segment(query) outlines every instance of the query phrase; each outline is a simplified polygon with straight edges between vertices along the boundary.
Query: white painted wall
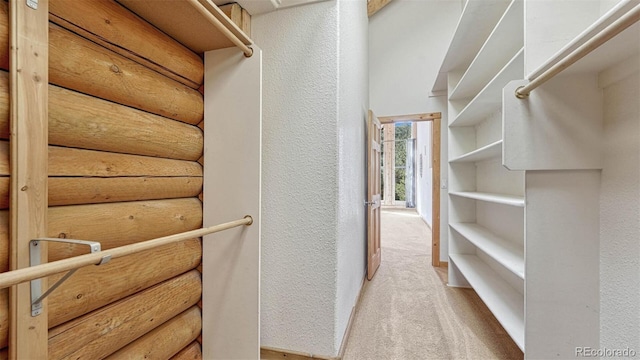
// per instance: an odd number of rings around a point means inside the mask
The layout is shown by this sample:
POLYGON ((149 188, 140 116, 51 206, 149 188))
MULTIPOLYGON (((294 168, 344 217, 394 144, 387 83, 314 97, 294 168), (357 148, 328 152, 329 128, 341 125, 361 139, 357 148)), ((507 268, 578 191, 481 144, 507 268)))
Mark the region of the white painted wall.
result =
POLYGON ((417 125, 416 156, 417 162, 416 171, 417 175, 416 204, 416 208, 421 217, 426 221, 429 226, 432 226, 432 177, 433 171, 432 162, 432 138, 432 122, 418 122, 417 125), (420 159, 422 156, 422 165, 420 165, 420 159))
POLYGON ((263 50, 263 159, 261 345, 265 346, 326 356, 337 355, 349 316, 360 288, 365 266, 364 203, 364 121, 367 108, 367 54, 365 2, 341 0, 322 2, 275 11, 252 18, 253 39, 263 50))
POLYGON ((259 48, 254 46, 254 54, 248 59, 236 47, 205 52, 205 136, 204 155, 205 159, 203 193, 203 226, 207 227, 251 215, 253 219, 252 226, 206 235, 203 242, 202 273, 202 357, 207 360, 258 359, 260 354, 260 250, 261 228, 261 174, 262 128, 261 123, 262 101, 262 54, 259 48))
POLYGON ((600 346, 612 349, 624 349, 628 347, 640 354, 640 148, 640 106, 638 102, 640 95, 640 58, 636 56, 608 74, 617 76, 618 80, 604 88, 604 165, 601 178, 600 223, 600 329, 601 333, 600 346))
POLYGON ((337 299, 334 341, 337 351, 343 339, 350 315, 355 304, 364 278, 366 263, 366 214, 364 205, 366 190, 366 172, 365 141, 367 113, 369 108, 368 89, 368 22, 366 1, 338 0, 339 21, 338 110, 338 199, 337 274, 337 299))
MULTIPOLYGON (((430 91, 456 26, 462 7, 462 2, 458 0, 394 0, 369 19, 369 93, 370 105, 376 116, 386 116, 432 112, 442 112, 441 163, 441 185, 447 185, 448 164, 447 149, 447 102, 445 96, 430 97, 430 91)), ((448 214, 447 189, 441 189, 441 239, 440 257, 443 262, 448 260, 447 234, 448 214)))

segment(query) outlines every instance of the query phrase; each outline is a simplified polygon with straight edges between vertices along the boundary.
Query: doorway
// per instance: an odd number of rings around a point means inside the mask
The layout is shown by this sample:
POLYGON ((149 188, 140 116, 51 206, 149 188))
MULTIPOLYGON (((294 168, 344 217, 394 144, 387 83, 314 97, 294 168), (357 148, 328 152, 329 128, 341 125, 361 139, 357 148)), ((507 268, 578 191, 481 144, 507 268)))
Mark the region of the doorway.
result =
MULTIPOLYGON (((387 168, 383 170, 383 204, 390 205, 399 205, 395 190, 405 188, 403 193, 405 205, 413 205, 410 198, 408 202, 406 198, 411 187, 406 184, 415 184, 416 177, 424 173, 424 168, 430 166, 432 170, 431 183, 431 191, 432 195, 431 204, 432 266, 437 267, 441 266, 440 255, 440 179, 441 171, 440 167, 441 139, 441 113, 430 113, 394 116, 377 117, 383 127, 383 132, 386 136, 386 141, 383 134, 383 142, 398 144, 398 141, 394 135, 392 138, 390 134, 395 133, 396 124, 411 124, 412 129, 418 128, 412 125, 421 122, 431 122, 431 136, 429 156, 424 156, 424 152, 420 153, 419 149, 415 150, 419 155, 413 157, 415 162, 411 164, 404 163, 400 166, 396 166, 394 157, 386 158, 387 154, 384 154, 386 161, 382 161, 387 168), (396 181, 390 181, 391 178, 389 174, 393 174, 393 179, 403 179, 403 183, 398 187, 396 181), (387 191, 387 199, 385 204, 385 191, 387 191), (389 131, 391 125, 395 131, 389 131), (387 172, 386 183, 384 173, 387 172), (411 177, 407 182, 407 177, 411 177)), ((410 158, 407 154, 407 145, 412 146, 412 141, 404 142, 404 149, 403 156, 410 158)), ((413 130, 410 137, 416 139, 417 130, 413 130)), ((402 135, 407 131, 403 128, 402 135)))

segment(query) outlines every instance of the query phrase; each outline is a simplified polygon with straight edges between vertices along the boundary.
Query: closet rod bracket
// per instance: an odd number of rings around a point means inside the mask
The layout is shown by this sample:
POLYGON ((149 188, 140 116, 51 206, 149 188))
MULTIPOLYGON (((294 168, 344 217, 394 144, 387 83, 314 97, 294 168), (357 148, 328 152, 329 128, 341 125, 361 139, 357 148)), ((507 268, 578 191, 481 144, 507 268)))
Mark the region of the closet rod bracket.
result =
MULTIPOLYGON (((42 312, 42 301, 78 270, 76 268, 69 271, 46 291, 42 293, 41 279, 35 279, 30 281, 31 293, 31 313, 32 317, 39 316, 42 312)), ((30 241, 30 266, 40 265, 41 259, 41 241, 60 242, 88 246, 91 253, 100 252, 101 250, 101 245, 99 242, 83 240, 56 238, 38 238, 30 241)), ((105 255, 97 266, 106 263, 111 259, 111 255, 105 255)))

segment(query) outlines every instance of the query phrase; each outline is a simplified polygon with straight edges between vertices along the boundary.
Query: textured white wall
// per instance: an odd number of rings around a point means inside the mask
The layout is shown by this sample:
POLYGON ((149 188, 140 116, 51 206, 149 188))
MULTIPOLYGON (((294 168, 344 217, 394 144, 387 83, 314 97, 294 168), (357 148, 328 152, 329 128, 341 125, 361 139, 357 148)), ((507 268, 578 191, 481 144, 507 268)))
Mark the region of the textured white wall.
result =
POLYGON ((366 1, 339 0, 294 7, 252 17, 253 39, 263 50, 263 176, 261 340, 263 346, 336 357, 364 275, 366 257, 364 198, 364 120, 368 107, 367 34, 366 1))
POLYGON ((433 169, 431 165, 432 141, 432 122, 419 122, 417 125, 417 161, 422 155, 422 172, 420 172, 420 165, 419 161, 416 168, 417 174, 417 198, 416 207, 418 212, 427 223, 432 227, 432 177, 433 169))
POLYGON ((613 349, 624 349, 628 347, 640 354, 640 106, 638 102, 640 95, 640 80, 639 63, 637 57, 630 62, 635 68, 635 73, 625 75, 618 81, 604 89, 604 166, 601 179, 600 260, 600 312, 601 346, 613 349))
MULTIPOLYGON (((369 86, 370 106, 377 116, 385 116, 433 112, 441 112, 443 117, 441 135, 441 185, 447 184, 448 164, 447 148, 447 102, 445 96, 430 97, 430 91, 451 39, 462 8, 462 2, 458 0, 394 0, 369 20, 369 86)), ((447 230, 448 218, 448 197, 446 189, 441 189, 441 225, 441 239, 440 258, 443 262, 448 260, 447 230)))
POLYGON ((337 110, 337 8, 335 2, 322 2, 314 4, 280 10, 252 18, 253 39, 263 50, 263 177, 261 309, 261 345, 316 354, 332 355, 334 349, 337 249, 336 239, 338 178, 337 110))
POLYGON ((338 221, 337 253, 338 257, 336 323, 335 339, 336 351, 333 355, 337 355, 352 309, 355 304, 363 279, 366 265, 365 198, 366 183, 365 170, 365 141, 367 112, 369 107, 368 90, 368 22, 366 1, 338 0, 339 20, 339 59, 338 104, 338 160, 339 182, 337 223, 338 221))

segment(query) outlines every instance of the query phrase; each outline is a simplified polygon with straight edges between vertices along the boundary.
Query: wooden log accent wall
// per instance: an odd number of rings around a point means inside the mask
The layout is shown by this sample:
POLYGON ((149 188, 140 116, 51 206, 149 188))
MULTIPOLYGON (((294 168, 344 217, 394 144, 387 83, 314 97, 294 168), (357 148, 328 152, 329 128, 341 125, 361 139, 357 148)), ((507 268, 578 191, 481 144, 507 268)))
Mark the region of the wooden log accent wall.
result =
POLYGON ((203 83, 203 63, 200 57, 166 35, 134 14, 128 11, 115 1, 76 1, 74 6, 69 6, 68 0, 49 0, 50 20, 98 44, 181 83, 196 89, 203 83))
MULTIPOLYGON (((159 284, 106 306, 84 316, 75 319, 50 330, 49 347, 49 359, 96 359, 108 356, 121 349, 192 307, 196 304, 201 295, 200 273, 195 269, 189 272, 159 284)), ((195 318, 191 317, 191 321, 196 323, 189 326, 196 328, 200 326, 200 317, 195 318)), ((156 338, 156 346, 170 346, 161 338, 156 338)), ((182 350, 177 348, 174 354, 182 350)))
POLYGON ((193 360, 202 358, 202 351, 201 346, 198 342, 194 341, 188 346, 172 357, 171 360, 193 360))
MULTIPOLYGON (((203 101, 202 95, 204 67, 202 58, 122 6, 116 0, 49 0, 49 127, 48 236, 101 241, 103 250, 202 227, 203 101)), ((192 239, 153 250, 113 260, 108 264, 80 269, 48 298, 49 359, 141 358, 201 359, 201 276, 199 270, 202 254, 201 239, 192 239)), ((9 15, 7 2, 0 1, 0 273, 8 270, 9 246, 9 40, 9 15)), ((0 291, 0 360, 7 357, 8 333, 8 290, 0 291)), ((52 243, 49 247, 49 262, 86 253, 86 248, 52 243)), ((223 10, 245 33, 250 34, 250 15, 236 4, 223 6, 223 10)), ((49 278, 50 285, 64 275, 59 274, 49 278)))

